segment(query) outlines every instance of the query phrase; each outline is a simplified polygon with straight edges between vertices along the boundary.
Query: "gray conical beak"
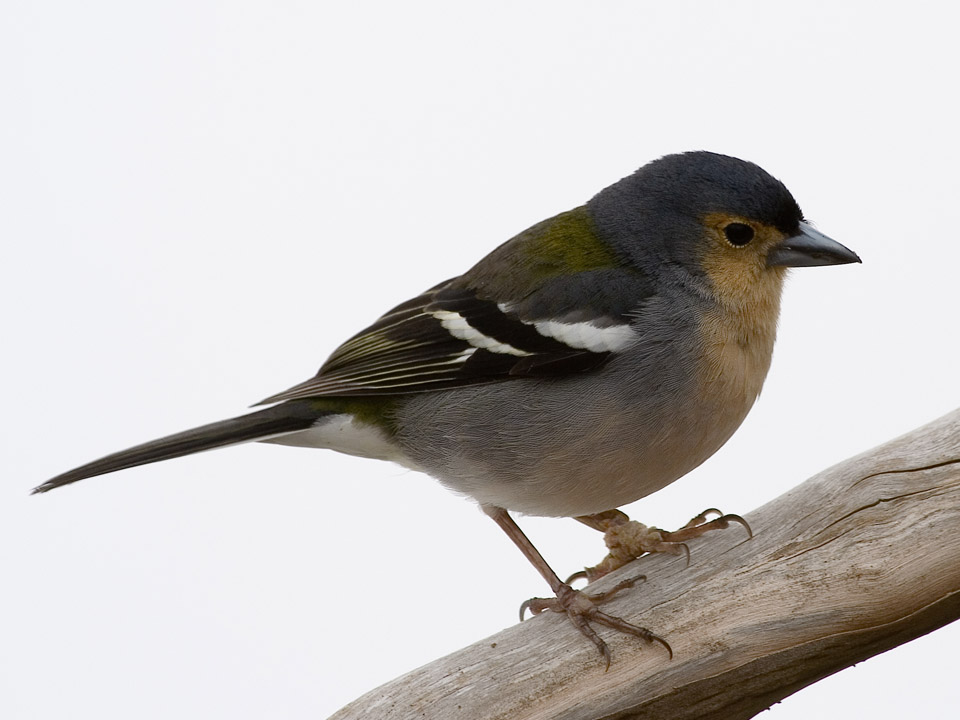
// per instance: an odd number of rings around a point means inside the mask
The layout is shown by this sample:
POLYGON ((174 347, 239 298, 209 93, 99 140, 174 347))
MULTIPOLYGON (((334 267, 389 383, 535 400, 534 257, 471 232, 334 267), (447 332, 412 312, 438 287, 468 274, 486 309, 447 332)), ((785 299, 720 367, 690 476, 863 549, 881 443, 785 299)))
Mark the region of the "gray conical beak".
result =
POLYGON ((862 262, 857 254, 829 237, 816 230, 806 223, 801 221, 799 233, 782 241, 769 250, 766 263, 768 267, 780 266, 793 267, 833 265, 862 262))

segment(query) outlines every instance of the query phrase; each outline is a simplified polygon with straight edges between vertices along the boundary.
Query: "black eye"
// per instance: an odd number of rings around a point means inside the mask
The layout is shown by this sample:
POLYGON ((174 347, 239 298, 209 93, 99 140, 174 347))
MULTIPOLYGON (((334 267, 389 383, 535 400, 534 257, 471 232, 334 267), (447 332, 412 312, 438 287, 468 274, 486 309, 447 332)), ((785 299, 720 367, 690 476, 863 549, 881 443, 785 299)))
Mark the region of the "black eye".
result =
POLYGON ((741 247, 749 243, 754 238, 754 230, 751 226, 741 223, 733 222, 724 227, 724 232, 727 239, 733 246, 741 247))

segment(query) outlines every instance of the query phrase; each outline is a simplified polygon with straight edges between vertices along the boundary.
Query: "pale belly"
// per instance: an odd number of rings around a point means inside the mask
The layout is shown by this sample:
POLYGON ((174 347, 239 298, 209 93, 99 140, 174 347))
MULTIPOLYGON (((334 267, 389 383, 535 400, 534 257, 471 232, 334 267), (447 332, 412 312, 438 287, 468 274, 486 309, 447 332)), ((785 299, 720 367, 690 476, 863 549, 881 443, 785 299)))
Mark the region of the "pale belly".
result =
POLYGON ((629 373, 609 384, 610 393, 604 394, 591 385, 568 381, 548 387, 537 382, 493 385, 458 393, 459 404, 452 407, 447 398, 425 396, 405 411, 418 427, 427 430, 403 439, 412 463, 454 490, 485 504, 532 515, 569 516, 592 514, 625 505, 660 489, 686 474, 716 452, 741 424, 758 395, 770 358, 758 369, 738 348, 725 352, 720 372, 715 361, 706 368, 665 366, 653 377, 629 373), (697 376, 696 384, 683 380, 697 376))

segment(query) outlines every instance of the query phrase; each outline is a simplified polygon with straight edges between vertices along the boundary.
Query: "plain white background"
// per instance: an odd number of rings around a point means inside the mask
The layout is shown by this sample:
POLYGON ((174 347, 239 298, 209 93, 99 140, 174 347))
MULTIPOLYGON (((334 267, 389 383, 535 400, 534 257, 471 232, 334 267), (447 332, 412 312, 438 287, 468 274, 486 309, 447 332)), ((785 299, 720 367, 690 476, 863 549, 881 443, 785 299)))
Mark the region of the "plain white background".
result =
MULTIPOLYGON (((546 588, 489 519, 427 478, 384 464, 315 451, 252 444, 102 477, 37 498, 26 493, 51 475, 130 444, 242 412, 247 405, 311 375, 335 346, 397 302, 464 269, 503 240, 543 218, 581 203, 601 188, 663 153, 704 148, 752 159, 786 182, 817 227, 861 253, 864 265, 797 270, 785 293, 779 343, 763 396, 735 438, 704 466, 667 489, 628 508, 633 516, 669 528, 709 505, 745 513, 830 465, 937 417, 958 405, 956 314, 958 164, 955 19, 947 3, 573 2, 406 3, 5 1, 0 16, 2 92, 0 188, 3 438, 0 491, 0 718, 321 718, 388 679, 512 624, 520 601, 546 588)), ((960 632, 954 625, 832 677, 784 701, 765 718, 946 716, 956 711, 955 648, 960 632)), ((522 525, 561 574, 600 559, 600 537, 570 520, 527 519, 522 525)))

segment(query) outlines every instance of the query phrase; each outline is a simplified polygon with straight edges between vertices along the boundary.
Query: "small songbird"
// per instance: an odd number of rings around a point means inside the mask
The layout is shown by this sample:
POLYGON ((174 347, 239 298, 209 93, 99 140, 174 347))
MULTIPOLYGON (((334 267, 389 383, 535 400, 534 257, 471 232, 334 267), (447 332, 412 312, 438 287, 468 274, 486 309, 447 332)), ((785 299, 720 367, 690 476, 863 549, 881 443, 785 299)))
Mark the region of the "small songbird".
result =
MULTIPOLYGON (((505 531, 551 586, 556 597, 527 601, 528 609, 564 612, 610 662, 609 648, 590 625, 596 623, 670 646, 650 631, 600 611, 599 605, 611 595, 592 596, 561 581, 506 512, 572 517, 610 533, 627 519, 614 509, 657 491, 697 467, 719 449, 740 425, 760 392, 771 361, 783 284, 788 268, 860 262, 858 255, 809 226, 788 188, 755 164, 706 151, 664 156, 605 189, 582 206, 540 222, 498 247, 463 275, 439 284, 397 307, 340 346, 311 379, 264 400, 265 409, 162 438, 108 456, 59 475, 34 490, 41 493, 85 478, 232 444, 254 441, 323 448, 397 463, 432 476, 449 488, 473 498, 505 531)), ((702 515, 678 533, 657 534, 633 555, 717 526, 702 515)))

